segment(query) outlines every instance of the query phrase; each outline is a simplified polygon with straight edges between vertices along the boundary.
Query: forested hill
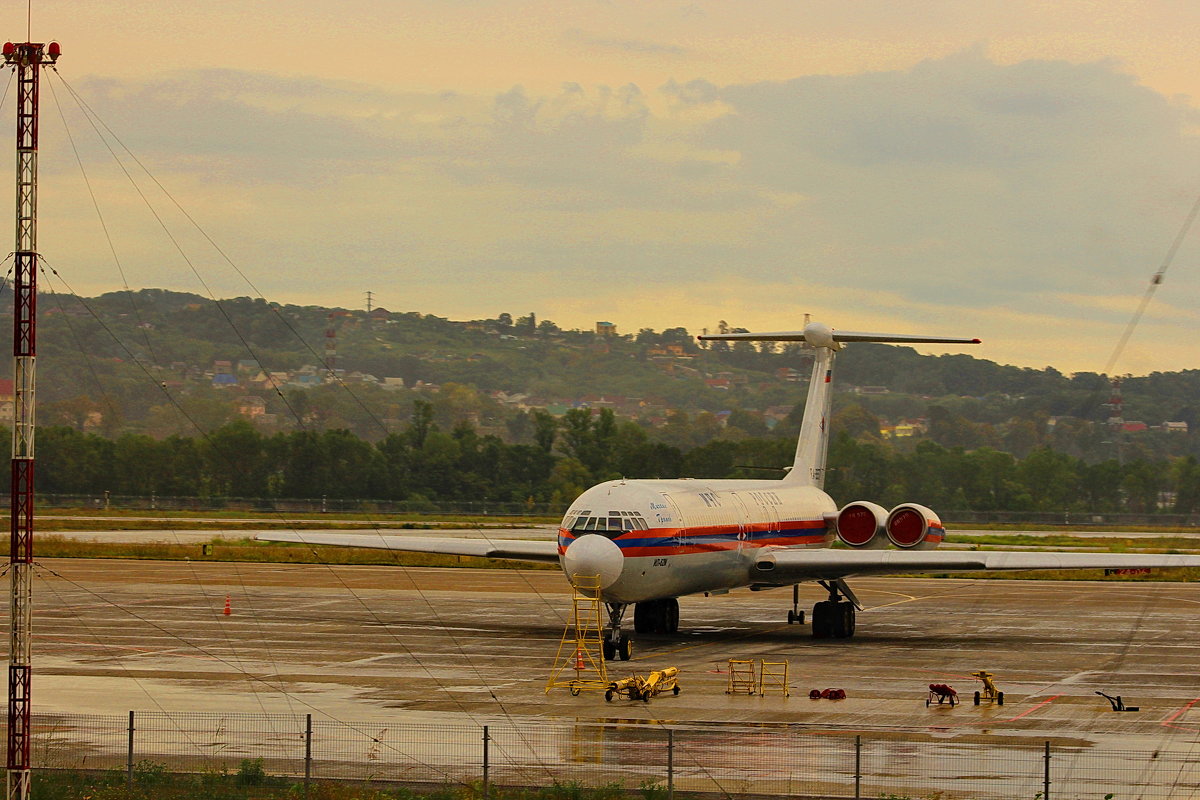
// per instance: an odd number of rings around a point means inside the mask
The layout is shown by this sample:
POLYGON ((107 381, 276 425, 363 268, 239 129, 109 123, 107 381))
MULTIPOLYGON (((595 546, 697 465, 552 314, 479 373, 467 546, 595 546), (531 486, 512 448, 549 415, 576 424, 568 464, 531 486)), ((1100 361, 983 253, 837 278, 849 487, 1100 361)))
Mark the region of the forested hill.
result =
MULTIPOLYGON (((577 404, 612 408, 618 417, 637 420, 660 439, 683 449, 720 437, 790 435, 798 417, 791 409, 802 401, 810 360, 803 348, 717 344, 703 349, 684 328, 606 334, 564 329, 531 313, 462 322, 414 312, 366 311, 272 304, 262 299, 236 298, 216 302, 196 295, 157 289, 84 298, 44 294, 40 300, 39 356, 40 424, 61 424, 113 437, 124 432, 191 435, 246 416, 267 432, 309 428, 344 428, 373 440, 408 423, 417 396, 430 399, 443 426, 465 419, 512 440, 526 434, 514 415, 538 407, 556 413, 577 404), (339 381, 331 383, 323 363, 332 352, 339 381)), ((1110 456, 1108 379, 1093 373, 1064 375, 1050 367, 1040 370, 1001 365, 966 354, 922 355, 907 347, 861 344, 847 347, 836 363, 840 423, 857 435, 929 438, 948 446, 1002 448, 1021 456, 1044 444, 1096 461, 1110 456)), ((1195 453, 1200 369, 1125 379, 1123 419, 1159 429, 1167 422, 1185 423, 1189 432, 1129 431, 1129 446, 1162 455, 1195 453)), ((4 313, 11 317, 11 293, 4 293, 4 313)))

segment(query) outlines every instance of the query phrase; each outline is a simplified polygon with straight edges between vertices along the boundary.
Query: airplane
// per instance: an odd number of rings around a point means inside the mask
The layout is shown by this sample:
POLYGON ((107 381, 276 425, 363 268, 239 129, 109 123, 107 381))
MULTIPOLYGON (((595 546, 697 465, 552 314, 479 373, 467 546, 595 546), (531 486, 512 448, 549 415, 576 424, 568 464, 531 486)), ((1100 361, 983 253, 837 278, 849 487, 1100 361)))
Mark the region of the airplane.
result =
POLYGON ((737 588, 756 590, 793 586, 788 623, 805 623, 805 613, 799 607, 799 582, 816 582, 827 591, 827 599, 814 603, 810 631, 814 638, 852 638, 861 604, 845 580, 857 576, 938 572, 1199 567, 1200 557, 1187 555, 1040 552, 934 551, 945 540, 945 529, 936 513, 919 503, 907 502, 888 510, 871 501, 857 500, 839 507, 824 490, 835 355, 845 344, 859 342, 947 344, 978 344, 980 339, 846 332, 812 321, 800 331, 769 333, 740 332, 700 336, 701 340, 799 342, 814 350, 814 363, 793 464, 782 479, 612 479, 584 491, 568 508, 559 526, 556 541, 500 540, 290 532, 260 533, 259 540, 475 556, 534 562, 558 563, 575 590, 594 597, 596 582, 609 616, 602 645, 605 659, 631 659, 631 640, 623 631, 624 615, 632 604, 635 633, 672 634, 679 629, 679 596, 722 594, 737 588))

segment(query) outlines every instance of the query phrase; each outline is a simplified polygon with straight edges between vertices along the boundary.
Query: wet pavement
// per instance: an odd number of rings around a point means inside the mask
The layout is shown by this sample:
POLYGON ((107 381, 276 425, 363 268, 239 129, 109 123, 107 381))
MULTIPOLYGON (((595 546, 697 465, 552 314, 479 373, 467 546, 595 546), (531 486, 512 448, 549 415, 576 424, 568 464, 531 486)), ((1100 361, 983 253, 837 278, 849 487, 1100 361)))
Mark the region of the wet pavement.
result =
MULTIPOLYGON (((917 738, 1034 737, 1071 745, 1115 739, 1127 747, 1157 746, 1171 739, 1195 741, 1200 725, 1200 651, 1200 584, 871 578, 850 582, 865 606, 854 640, 812 640, 807 626, 786 625, 789 590, 681 598, 681 633, 675 636, 635 635, 634 661, 610 663, 610 677, 679 666, 682 694, 645 703, 544 690, 571 606, 565 580, 555 571, 459 570, 390 567, 44 559, 35 573, 35 711, 118 714, 128 711, 282 711, 348 719, 386 718, 403 708, 410 718, 471 720, 513 715, 583 720, 669 720, 679 723, 790 723, 845 731, 866 730, 917 738), (791 698, 725 694, 729 658, 789 662, 791 698), (982 669, 992 671, 1007 700, 1003 706, 971 705, 977 683, 968 673, 982 669), (958 706, 925 706, 928 683, 952 684, 968 702, 958 706), (1121 696, 1141 711, 1116 714, 1095 691, 1121 696), (845 688, 843 701, 810 701, 809 689, 845 688)), ((800 603, 806 609, 824 593, 805 584, 800 603)))

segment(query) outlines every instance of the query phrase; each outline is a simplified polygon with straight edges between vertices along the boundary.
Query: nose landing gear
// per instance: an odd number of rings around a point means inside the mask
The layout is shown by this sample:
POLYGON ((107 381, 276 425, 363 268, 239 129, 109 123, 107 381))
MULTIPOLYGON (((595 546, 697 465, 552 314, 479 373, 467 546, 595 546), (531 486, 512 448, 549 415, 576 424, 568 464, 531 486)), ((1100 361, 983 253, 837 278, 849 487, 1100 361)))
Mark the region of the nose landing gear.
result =
POLYGON ((629 661, 632 653, 632 643, 628 637, 622 634, 621 627, 623 616, 627 607, 626 603, 606 603, 609 616, 609 627, 603 642, 603 654, 606 661, 618 659, 622 661, 629 661))

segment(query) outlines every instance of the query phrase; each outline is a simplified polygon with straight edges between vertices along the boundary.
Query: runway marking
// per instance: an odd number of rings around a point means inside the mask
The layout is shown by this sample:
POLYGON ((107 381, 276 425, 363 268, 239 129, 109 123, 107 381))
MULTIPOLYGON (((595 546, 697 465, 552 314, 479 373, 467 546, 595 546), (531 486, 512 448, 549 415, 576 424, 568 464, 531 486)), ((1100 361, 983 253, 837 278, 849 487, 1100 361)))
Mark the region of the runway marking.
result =
POLYGON ((1196 703, 1200 702, 1200 697, 1192 700, 1174 713, 1161 723, 1162 726, 1182 730, 1193 731, 1193 727, 1187 727, 1173 724, 1175 720, 1191 709, 1196 703))
POLYGON ((1012 722, 1022 718, 1032 713, 1042 707, 1051 703, 1063 695, 1055 695, 1028 709, 1026 711, 1011 718, 1000 721, 1002 722, 1012 722))
MULTIPOLYGON (((1002 724, 1016 721, 1051 703, 1063 695, 1055 695, 1015 716, 1007 719, 991 720, 977 720, 955 724, 935 724, 927 726, 933 730, 949 730, 955 728, 1002 724)), ((960 706, 963 701, 959 701, 960 706)))

